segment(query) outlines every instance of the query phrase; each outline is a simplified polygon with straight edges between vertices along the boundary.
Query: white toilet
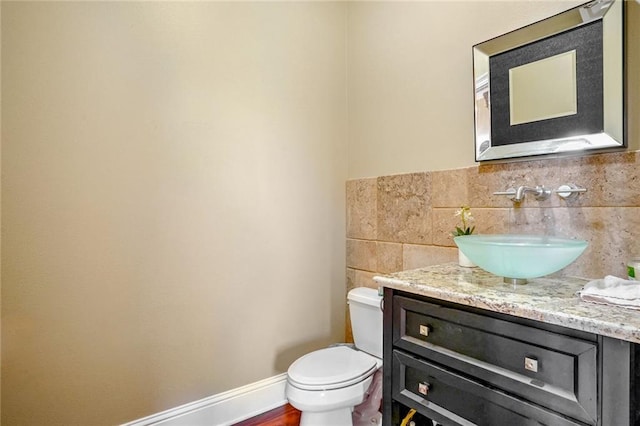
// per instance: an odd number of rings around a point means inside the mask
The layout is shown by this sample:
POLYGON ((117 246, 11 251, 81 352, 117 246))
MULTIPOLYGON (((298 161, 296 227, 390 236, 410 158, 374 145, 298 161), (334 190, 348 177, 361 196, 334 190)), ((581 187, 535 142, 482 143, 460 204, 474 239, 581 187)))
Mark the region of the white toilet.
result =
POLYGON ((382 321, 381 298, 376 290, 368 288, 355 288, 348 293, 348 301, 355 348, 348 346, 335 346, 315 351, 300 357, 288 368, 288 377, 285 392, 290 404, 302 412, 299 426, 351 426, 353 408, 364 401, 376 371, 382 366, 382 321))

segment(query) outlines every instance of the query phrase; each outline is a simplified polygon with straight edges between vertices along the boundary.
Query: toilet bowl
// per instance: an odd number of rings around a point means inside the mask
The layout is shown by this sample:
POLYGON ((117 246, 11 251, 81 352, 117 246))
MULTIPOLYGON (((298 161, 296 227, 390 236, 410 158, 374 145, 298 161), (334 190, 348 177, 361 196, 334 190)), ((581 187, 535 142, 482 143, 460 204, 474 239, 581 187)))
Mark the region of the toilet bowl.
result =
POLYGON ((355 344, 355 348, 345 345, 340 345, 314 351, 299 358, 289 367, 285 393, 291 405, 301 411, 300 426, 353 426, 352 413, 355 406, 362 403, 367 397, 374 375, 382 365, 382 315, 380 307, 381 298, 376 291, 366 288, 358 288, 351 291, 348 298, 355 344), (358 347, 360 341, 363 348, 358 347))

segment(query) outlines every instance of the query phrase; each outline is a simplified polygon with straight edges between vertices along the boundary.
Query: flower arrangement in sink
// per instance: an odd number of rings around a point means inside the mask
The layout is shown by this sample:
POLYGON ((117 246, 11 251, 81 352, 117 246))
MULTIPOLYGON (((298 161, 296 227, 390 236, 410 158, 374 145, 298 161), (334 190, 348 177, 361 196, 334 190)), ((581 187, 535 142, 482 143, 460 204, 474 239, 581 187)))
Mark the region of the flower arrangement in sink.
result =
MULTIPOLYGON (((471 207, 463 205, 459 210, 457 210, 454 216, 457 217, 459 216, 461 221, 462 226, 456 226, 454 231, 451 232, 452 237, 474 234, 475 226, 470 226, 470 222, 475 221, 471 213, 471 207)), ((458 251, 458 262, 460 266, 467 267, 475 267, 476 265, 472 262, 468 258, 459 248, 458 251)))

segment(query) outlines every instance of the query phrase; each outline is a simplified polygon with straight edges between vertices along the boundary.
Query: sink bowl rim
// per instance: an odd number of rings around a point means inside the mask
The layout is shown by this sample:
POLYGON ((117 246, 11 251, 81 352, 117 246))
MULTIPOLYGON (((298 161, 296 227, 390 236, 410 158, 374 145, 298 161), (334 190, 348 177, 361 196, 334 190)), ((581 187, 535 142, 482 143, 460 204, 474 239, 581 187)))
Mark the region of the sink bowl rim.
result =
POLYGON ((464 239, 464 240, 471 241, 476 244, 495 245, 502 246, 504 245, 522 247, 534 247, 538 248, 545 247, 586 247, 589 243, 585 240, 537 234, 476 234, 474 235, 464 235, 454 237, 454 242, 464 239))

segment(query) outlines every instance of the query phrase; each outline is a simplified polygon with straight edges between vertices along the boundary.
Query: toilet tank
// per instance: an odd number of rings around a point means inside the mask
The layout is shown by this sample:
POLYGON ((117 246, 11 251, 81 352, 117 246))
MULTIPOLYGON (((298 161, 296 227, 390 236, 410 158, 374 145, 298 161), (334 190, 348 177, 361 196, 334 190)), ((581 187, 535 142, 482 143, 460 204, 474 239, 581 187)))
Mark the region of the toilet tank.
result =
POLYGON ((378 291, 370 288, 360 287, 351 290, 348 294, 348 300, 352 331, 355 345, 358 349, 368 353, 378 358, 382 359, 383 327, 383 316, 381 308, 382 297, 378 295, 378 291))

